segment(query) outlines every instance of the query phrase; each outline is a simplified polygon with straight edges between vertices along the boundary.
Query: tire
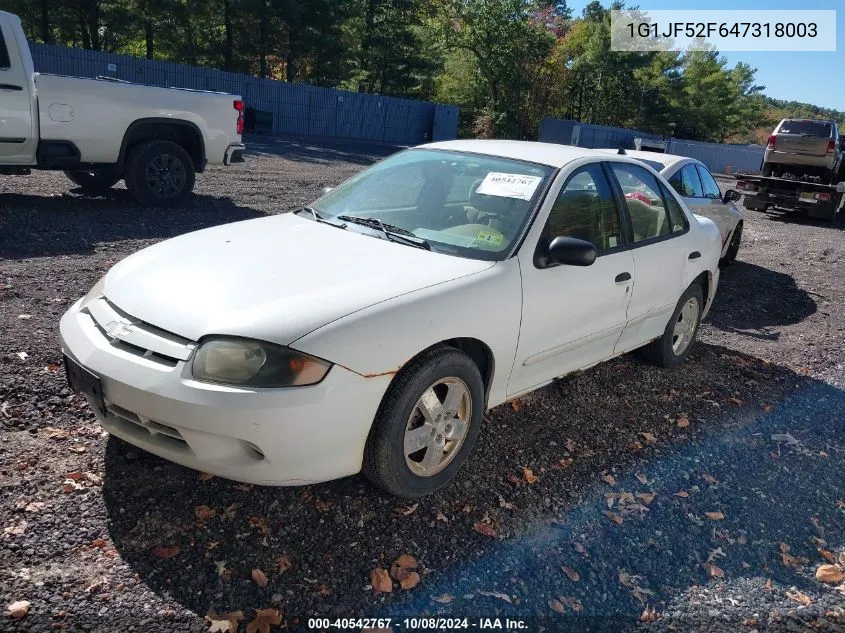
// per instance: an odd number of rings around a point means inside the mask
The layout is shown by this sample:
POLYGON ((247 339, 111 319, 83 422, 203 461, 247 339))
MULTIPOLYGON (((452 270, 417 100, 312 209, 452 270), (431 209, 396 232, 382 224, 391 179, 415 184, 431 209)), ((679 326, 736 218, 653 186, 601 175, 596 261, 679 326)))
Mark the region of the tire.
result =
POLYGON ((764 164, 762 168, 762 176, 767 177, 769 177, 773 175, 773 166, 770 164, 764 164))
POLYGON ((693 347, 699 329, 704 302, 702 288, 698 283, 694 283, 684 293, 678 303, 661 337, 642 349, 647 360, 659 366, 666 368, 677 366, 684 362, 693 347), (690 323, 690 317, 694 317, 694 322, 691 330, 686 330, 687 341, 685 345, 677 350, 673 347, 676 335, 675 326, 681 321, 682 311, 690 323), (683 310, 690 302, 694 302, 694 314, 689 314, 683 310))
POLYGON ((170 207, 179 205, 191 194, 195 181, 195 171, 192 159, 185 149, 172 141, 152 140, 143 143, 132 149, 127 160, 125 172, 125 182, 130 195, 139 203, 145 206, 170 207))
POLYGON ((402 369, 382 401, 366 443, 362 470, 371 483, 392 495, 407 499, 417 498, 434 492, 449 483, 457 474, 472 451, 480 429, 485 403, 484 384, 477 365, 462 352, 450 347, 438 347, 423 353, 402 369), (443 420, 434 416, 434 424, 423 416, 420 406, 425 394, 438 399, 429 409, 432 413, 443 412, 438 406, 445 403, 446 394, 460 396, 457 413, 447 412, 443 420), (406 455, 406 439, 416 440, 415 446, 422 446, 406 455), (455 421, 462 421, 467 425, 460 441, 455 421), (449 433, 454 436, 450 444, 449 433), (425 460, 431 455, 431 463, 425 460))
POLYGON ((721 266, 728 266, 735 261, 740 247, 742 234, 743 225, 740 221, 737 225, 731 237, 730 243, 724 257, 720 261, 721 266))
POLYGON ((95 193, 100 193, 105 191, 114 185, 122 178, 118 167, 105 167, 94 168, 87 170, 65 170, 64 173, 69 180, 81 188, 84 192, 95 193))

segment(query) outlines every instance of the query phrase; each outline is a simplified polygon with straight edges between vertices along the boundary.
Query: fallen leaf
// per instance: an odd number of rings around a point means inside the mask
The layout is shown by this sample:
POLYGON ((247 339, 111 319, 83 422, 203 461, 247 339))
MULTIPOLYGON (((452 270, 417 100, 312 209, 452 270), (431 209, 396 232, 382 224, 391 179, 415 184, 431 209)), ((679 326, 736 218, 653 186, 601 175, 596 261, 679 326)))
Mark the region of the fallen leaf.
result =
POLYGON ((820 555, 826 560, 831 563, 836 563, 836 558, 833 553, 818 546, 817 550, 820 555))
POLYGON ((394 513, 399 514, 397 515, 407 516, 413 513, 419 507, 419 503, 415 503, 407 506, 401 506, 394 509, 394 513))
POLYGON ((20 619, 27 615, 31 606, 31 602, 24 600, 23 600, 13 602, 6 607, 8 617, 12 619, 20 619))
POLYGON ((517 486, 521 485, 522 481, 518 476, 512 473, 511 473, 507 475, 507 481, 512 484, 512 485, 517 486))
POLYGON ((787 597, 804 605, 805 606, 809 606, 812 602, 811 598, 805 594, 797 590, 793 591, 787 591, 786 593, 787 597))
POLYGON ((474 531, 480 534, 493 538, 498 538, 498 535, 495 529, 490 523, 480 522, 476 522, 473 526, 474 531))
POLYGON ((565 613, 565 608, 563 604, 559 600, 555 599, 549 599, 548 602, 549 607, 554 611, 561 614, 565 613))
POLYGON ((607 484, 612 485, 616 485, 616 480, 611 474, 607 473, 603 475, 602 476, 602 480, 606 482, 607 484))
POLYGON ((204 472, 200 472, 197 477, 198 480, 203 481, 207 481, 213 478, 213 475, 209 473, 204 472))
POLYGON ((642 613, 640 617, 640 621, 647 622, 652 622, 656 621, 659 617, 655 609, 646 607, 642 613))
POLYGON ((735 397, 732 397, 728 399, 728 403, 729 402, 737 406, 741 406, 744 402, 740 399, 735 397))
POLYGON ((252 484, 240 483, 241 484, 237 484, 233 485, 233 489, 243 492, 248 492, 252 490, 253 486, 252 484))
POLYGON ((479 591, 478 593, 483 596, 494 597, 507 602, 512 603, 510 596, 504 593, 495 591, 479 591))
POLYGON ((791 548, 789 544, 782 542, 779 543, 779 548, 782 553, 787 553, 789 552, 791 548))
POLYGON ((722 520, 725 518, 723 513, 720 511, 714 511, 712 512, 706 512, 704 513, 707 518, 715 521, 722 520))
POLYGON ((641 493, 635 493, 636 498, 640 499, 646 506, 651 504, 657 495, 653 493, 645 493, 639 492, 641 493))
POLYGON ((256 609, 254 619, 246 626, 246 633, 269 633, 271 626, 274 627, 280 625, 282 620, 279 610, 272 608, 266 609, 256 609))
POLYGON ((815 571, 815 577, 817 581, 833 585, 837 585, 844 581, 845 581, 845 571, 834 565, 826 564, 827 565, 822 565, 815 571))
POLYGON ((87 447, 81 444, 75 444, 70 446, 66 449, 68 450, 75 453, 83 453, 87 451, 87 447))
POLYGON ((569 467, 573 462, 574 460, 571 458, 566 458, 564 459, 560 459, 558 462, 559 467, 564 469, 569 467))
POLYGON ((402 554, 392 564, 390 571, 390 575, 396 580, 401 582, 405 578, 412 572, 418 568, 418 563, 413 557, 407 554, 402 554))
POLYGON ((449 519, 444 515, 442 511, 438 510, 435 519, 442 522, 447 523, 449 522, 449 519))
POLYGON ((711 484, 717 484, 718 480, 713 476, 707 473, 701 473, 701 478, 711 484))
POLYGON ((52 427, 45 427, 41 432, 42 436, 47 439, 62 439, 66 438, 70 435, 68 431, 64 429, 52 427))
POLYGON ((262 589, 267 587, 269 583, 269 580, 264 572, 258 568, 254 568, 251 573, 251 577, 254 582, 262 589))
POLYGON ((75 480, 75 481, 83 479, 86 476, 80 471, 75 471, 67 474, 66 477, 68 479, 75 480))
POLYGON ((317 500, 314 505, 316 510, 321 513, 324 513, 329 510, 329 505, 325 502, 321 500, 317 500))
POLYGON ((449 593, 445 593, 438 597, 432 597, 433 601, 443 604, 448 604, 454 601, 455 597, 449 593))
POLYGON ((152 552, 155 557, 161 559, 168 559, 178 555, 181 551, 179 547, 174 545, 175 546, 156 546, 152 552))
POLYGON ((276 565, 279 572, 281 574, 291 569, 292 565, 291 561, 287 555, 281 555, 277 560, 276 565))
POLYGON ((650 484, 649 483, 647 476, 643 473, 638 473, 634 476, 639 480, 641 484, 646 485, 650 484))
POLYGON ((574 550, 586 558, 588 558, 589 554, 584 545, 579 542, 575 542, 573 545, 574 550))
POLYGON ((41 511, 45 506, 45 502, 32 502, 27 504, 24 508, 26 512, 29 512, 33 513, 41 511))
POLYGON ((539 478, 533 473, 532 469, 525 467, 523 470, 523 477, 526 482, 530 484, 535 483, 539 478))
POLYGON ((5 527, 4 530, 4 534, 7 534, 17 536, 24 534, 26 530, 28 524, 26 521, 22 521, 14 525, 5 527))
POLYGON ((639 435, 641 435, 646 442, 649 443, 654 443, 658 442, 656 437, 653 433, 647 432, 640 432, 639 435))
POLYGON ((624 520, 621 516, 611 511, 603 511, 603 514, 614 523, 618 525, 622 524, 624 520))
POLYGON ((377 567, 371 570, 370 575, 371 585, 375 593, 391 593, 393 590, 393 585, 392 580, 388 571, 380 567, 377 567))
POLYGON ((518 412, 522 409, 522 405, 521 401, 517 399, 510 402, 513 411, 518 412))
POLYGON ((633 578, 626 572, 622 570, 618 570, 618 578, 620 583, 624 586, 631 588, 634 586, 633 578))
POLYGON ((583 608, 582 604, 579 599, 572 597, 561 597, 561 601, 562 601, 564 605, 570 608, 577 613, 581 612, 583 608))
POLYGON ((674 496, 685 498, 689 497, 689 493, 683 490, 682 490, 675 493, 674 492, 674 496))
POLYGON ((506 501, 502 496, 503 495, 499 495, 498 498, 500 507, 511 510, 515 510, 516 508, 515 504, 511 502, 506 501))
POLYGON ((212 518, 217 514, 215 509, 205 505, 195 506, 195 514, 196 518, 200 521, 205 521, 212 518))
POLYGON ((708 573, 711 578, 723 578, 725 574, 723 570, 717 566, 711 563, 705 563, 704 566, 708 573))
POLYGON ((108 545, 108 541, 105 541, 107 540, 100 538, 96 538, 98 539, 93 540, 90 545, 91 548, 104 548, 108 545))
POLYGON ((242 611, 237 611, 218 615, 210 608, 205 618, 209 625, 209 629, 208 633, 234 633, 238 628, 239 622, 243 620, 244 616, 242 611))
POLYGON ((562 566, 561 568, 564 572, 569 578, 573 582, 577 582, 580 580, 580 576, 578 572, 572 568, 567 566, 562 566))
POLYGON ((767 413, 771 412, 774 408, 774 406, 770 404, 766 404, 762 406, 763 411, 767 413))
POLYGON ((678 419, 677 418, 676 423, 679 428, 686 428, 688 427, 690 423, 688 419, 683 417, 678 419))
POLYGON ((739 535, 736 540, 741 545, 746 545, 748 540, 746 535, 739 535))
POLYGON ((400 580, 400 585, 401 589, 405 590, 409 590, 417 586, 420 582, 421 578, 417 572, 410 572, 404 579, 400 580))

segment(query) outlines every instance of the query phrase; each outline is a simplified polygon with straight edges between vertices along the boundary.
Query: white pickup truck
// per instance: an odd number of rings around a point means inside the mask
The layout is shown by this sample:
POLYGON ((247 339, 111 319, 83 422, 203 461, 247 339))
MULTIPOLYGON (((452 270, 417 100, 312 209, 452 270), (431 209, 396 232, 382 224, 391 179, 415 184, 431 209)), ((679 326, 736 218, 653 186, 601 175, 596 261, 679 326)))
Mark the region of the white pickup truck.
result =
POLYGON ((35 73, 32 58, 18 16, 0 11, 0 174, 25 175, 32 169, 63 170, 69 179, 84 190, 93 192, 107 189, 123 178, 131 196, 141 204, 153 206, 171 206, 181 203, 192 191, 196 173, 203 171, 207 164, 231 164, 243 161, 245 147, 242 143, 244 105, 240 96, 191 90, 151 87, 108 79, 86 79, 35 73))

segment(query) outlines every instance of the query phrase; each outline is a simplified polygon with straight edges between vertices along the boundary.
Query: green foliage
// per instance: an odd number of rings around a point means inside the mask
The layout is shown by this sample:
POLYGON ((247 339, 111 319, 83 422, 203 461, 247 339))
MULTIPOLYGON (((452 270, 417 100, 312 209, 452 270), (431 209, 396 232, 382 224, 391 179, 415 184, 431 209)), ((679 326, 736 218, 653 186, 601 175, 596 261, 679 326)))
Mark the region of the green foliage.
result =
POLYGON ((767 98, 755 80, 755 70, 742 62, 731 68, 716 51, 702 50, 684 53, 623 53, 610 51, 610 9, 625 7, 622 1, 611 2, 608 8, 594 0, 575 18, 564 0, 0 0, 0 8, 21 15, 28 39, 219 68, 256 75, 362 91, 435 100, 461 106, 461 134, 532 139, 543 116, 553 116, 708 141, 763 142, 776 122, 786 116, 834 119, 845 125, 845 113, 808 104, 767 98))

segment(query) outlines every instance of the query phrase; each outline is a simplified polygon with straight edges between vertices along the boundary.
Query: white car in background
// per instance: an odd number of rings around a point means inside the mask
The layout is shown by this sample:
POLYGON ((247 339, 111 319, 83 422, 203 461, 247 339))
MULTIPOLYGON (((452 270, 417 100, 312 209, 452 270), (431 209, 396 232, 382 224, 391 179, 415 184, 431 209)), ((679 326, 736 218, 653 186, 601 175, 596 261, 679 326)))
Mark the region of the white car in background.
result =
MULTIPOLYGON (((705 165, 696 159, 675 155, 646 151, 624 150, 626 155, 645 163, 660 173, 681 196, 688 207, 696 214, 709 218, 715 222, 719 228, 722 240, 721 264, 729 264, 735 260, 741 243, 743 224, 742 214, 735 204, 741 197, 741 193, 731 188, 722 193, 716 181, 705 165)), ((618 150, 597 150, 606 153, 618 154, 618 150)))
POLYGON ((539 143, 477 140, 436 143, 402 151, 363 171, 300 211, 210 228, 161 242, 118 262, 60 321, 61 338, 70 386, 86 395, 103 426, 111 433, 154 454, 195 469, 255 484, 298 485, 334 479, 363 471, 376 486, 410 499, 435 491, 455 477, 473 448, 485 410, 538 388, 559 377, 644 346, 652 361, 667 367, 683 363, 716 293, 721 239, 715 223, 692 215, 666 182, 653 170, 626 156, 606 156, 592 150, 539 143), (624 197, 619 180, 636 180, 650 201, 624 197))

